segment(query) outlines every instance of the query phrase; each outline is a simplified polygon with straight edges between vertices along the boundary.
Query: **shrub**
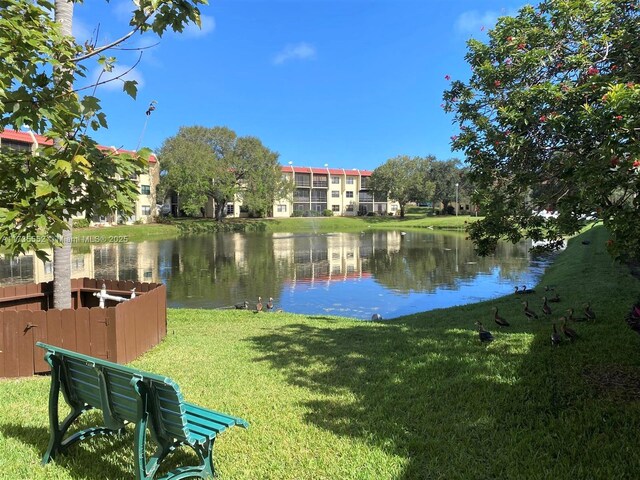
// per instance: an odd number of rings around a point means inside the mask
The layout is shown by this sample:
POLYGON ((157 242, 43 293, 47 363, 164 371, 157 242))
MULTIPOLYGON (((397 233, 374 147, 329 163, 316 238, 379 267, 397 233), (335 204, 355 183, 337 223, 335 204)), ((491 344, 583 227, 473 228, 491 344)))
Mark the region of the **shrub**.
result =
POLYGON ((329 209, 324 209, 322 213, 323 216, 328 217, 333 216, 333 211, 329 209))
POLYGON ((83 218, 81 219, 74 219, 72 223, 73 228, 85 228, 90 226, 90 222, 89 219, 83 218))
POLYGON ((291 217, 303 217, 305 212, 301 210, 294 210, 291 215, 291 217))

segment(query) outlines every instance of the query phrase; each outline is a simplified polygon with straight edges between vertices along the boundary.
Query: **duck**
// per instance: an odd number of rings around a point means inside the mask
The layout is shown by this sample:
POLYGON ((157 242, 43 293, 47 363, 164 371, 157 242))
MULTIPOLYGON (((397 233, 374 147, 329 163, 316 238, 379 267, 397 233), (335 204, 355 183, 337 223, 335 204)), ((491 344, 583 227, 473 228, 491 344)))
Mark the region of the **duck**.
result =
POLYGON ((561 327, 561 329, 565 336, 572 342, 578 337, 578 336, 577 332, 569 327, 566 326, 567 320, 568 319, 564 317, 560 317, 560 319, 563 323, 561 327))
POLYGON ((559 294, 556 292, 554 297, 549 298, 547 302, 558 303, 561 301, 559 294))
POLYGON ((549 305, 548 304, 547 297, 545 296, 543 296, 543 301, 542 310, 545 315, 551 315, 552 313, 552 311, 549 305))
POLYGON ((247 300, 243 301, 245 302, 235 304, 235 309, 248 309, 249 305, 249 304, 247 300))
POLYGON ((522 303, 524 307, 524 313, 527 318, 532 319, 538 319, 538 315, 528 307, 528 301, 523 301, 522 303))
POLYGON ((588 302, 583 306, 585 307, 584 312, 586 319, 595 321, 596 317, 596 315, 594 311, 593 311, 591 307, 590 302, 588 302))
POLYGON ((571 322, 581 322, 586 321, 586 318, 582 317, 574 317, 574 309, 572 308, 570 308, 566 310, 568 314, 567 320, 571 322))
POLYGON ((489 343, 493 341, 494 339, 493 335, 489 331, 485 330, 481 322, 477 322, 474 324, 478 327, 479 337, 481 343, 489 343))
POLYGON ((519 291, 519 286, 517 286, 513 287, 515 288, 515 292, 513 292, 517 295, 523 294, 524 292, 520 290, 519 291))
POLYGON ((559 346, 562 340, 562 339, 561 335, 557 332, 556 324, 554 321, 553 326, 553 331, 551 335, 551 342, 552 346, 559 346))
POLYGON ((494 319, 495 323, 499 326, 505 327, 509 327, 511 325, 510 324, 506 319, 499 315, 497 307, 493 307, 494 315, 494 319))
POLYGON ((521 293, 524 294, 531 294, 535 293, 535 290, 533 289, 527 289, 526 285, 523 285, 522 288, 521 293))
POLYGON ((273 298, 271 297, 269 297, 269 300, 266 305, 266 309, 269 311, 272 311, 274 306, 273 302, 273 298))
POLYGON ((262 299, 259 295, 258 300, 258 301, 256 305, 256 309, 254 313, 258 313, 262 311, 263 308, 262 299))

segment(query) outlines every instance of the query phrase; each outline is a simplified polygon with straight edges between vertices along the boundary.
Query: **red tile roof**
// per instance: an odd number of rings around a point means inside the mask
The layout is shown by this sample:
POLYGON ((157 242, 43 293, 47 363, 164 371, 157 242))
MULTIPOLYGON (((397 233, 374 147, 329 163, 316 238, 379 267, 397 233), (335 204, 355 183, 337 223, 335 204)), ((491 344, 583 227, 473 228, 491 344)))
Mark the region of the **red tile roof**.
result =
MULTIPOLYGON (((16 142, 28 144, 33 144, 34 140, 40 145, 53 145, 53 141, 47 137, 29 132, 22 132, 9 129, 6 129, 0 132, 0 138, 16 142)), ((134 151, 113 147, 109 147, 100 145, 98 148, 102 150, 109 150, 118 153, 124 153, 135 154, 134 151)), ((149 158, 149 163, 156 163, 157 159, 155 155, 152 154, 149 158)))
POLYGON ((346 169, 322 167, 310 167, 288 166, 281 166, 281 171, 284 173, 288 172, 301 173, 328 174, 333 175, 358 175, 367 177, 372 175, 372 171, 368 170, 350 169, 346 169))

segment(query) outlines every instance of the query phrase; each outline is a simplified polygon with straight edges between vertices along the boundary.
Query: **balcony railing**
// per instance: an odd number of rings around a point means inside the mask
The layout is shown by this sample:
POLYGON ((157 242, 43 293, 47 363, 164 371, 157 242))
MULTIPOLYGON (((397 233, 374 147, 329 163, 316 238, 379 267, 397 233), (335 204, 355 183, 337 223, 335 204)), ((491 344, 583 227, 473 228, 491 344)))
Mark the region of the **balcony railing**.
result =
POLYGON ((314 180, 313 183, 313 187, 316 188, 327 188, 328 186, 328 182, 326 181, 320 181, 314 180))

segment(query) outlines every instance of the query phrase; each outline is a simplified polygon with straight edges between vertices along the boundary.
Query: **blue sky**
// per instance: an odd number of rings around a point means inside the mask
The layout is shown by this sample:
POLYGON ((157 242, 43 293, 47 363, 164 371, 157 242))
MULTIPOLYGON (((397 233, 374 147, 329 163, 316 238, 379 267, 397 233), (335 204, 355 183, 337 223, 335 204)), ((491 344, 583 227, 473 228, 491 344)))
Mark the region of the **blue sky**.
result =
MULTIPOLYGON (((157 150, 165 139, 176 134, 181 125, 226 126, 240 134, 258 136, 267 147, 280 153, 280 163, 302 166, 373 169, 396 155, 435 155, 439 160, 462 156, 450 150, 450 138, 458 130, 441 108, 443 90, 449 85, 444 75, 466 79, 471 71, 464 58, 469 37, 482 38, 500 15, 515 14, 523 2, 508 0, 214 0, 202 9, 203 29, 190 28, 181 35, 170 33, 160 39, 151 33, 133 36, 127 47, 160 44, 147 50, 135 70, 129 76, 140 83, 136 102, 121 91, 122 83, 117 81, 98 87, 97 93, 108 116, 109 128, 95 135, 100 143, 134 150, 140 144, 157 150), (144 114, 150 102, 157 101, 157 108, 148 119, 144 114)), ((130 1, 118 0, 109 2, 87 2, 76 6, 73 31, 80 43, 91 36, 99 24, 99 45, 126 34, 130 1)), ((115 50, 121 69, 133 65, 139 53, 115 50)), ((87 64, 90 80, 99 74, 95 64, 87 64)), ((76 88, 88 83, 78 80, 76 88)))

